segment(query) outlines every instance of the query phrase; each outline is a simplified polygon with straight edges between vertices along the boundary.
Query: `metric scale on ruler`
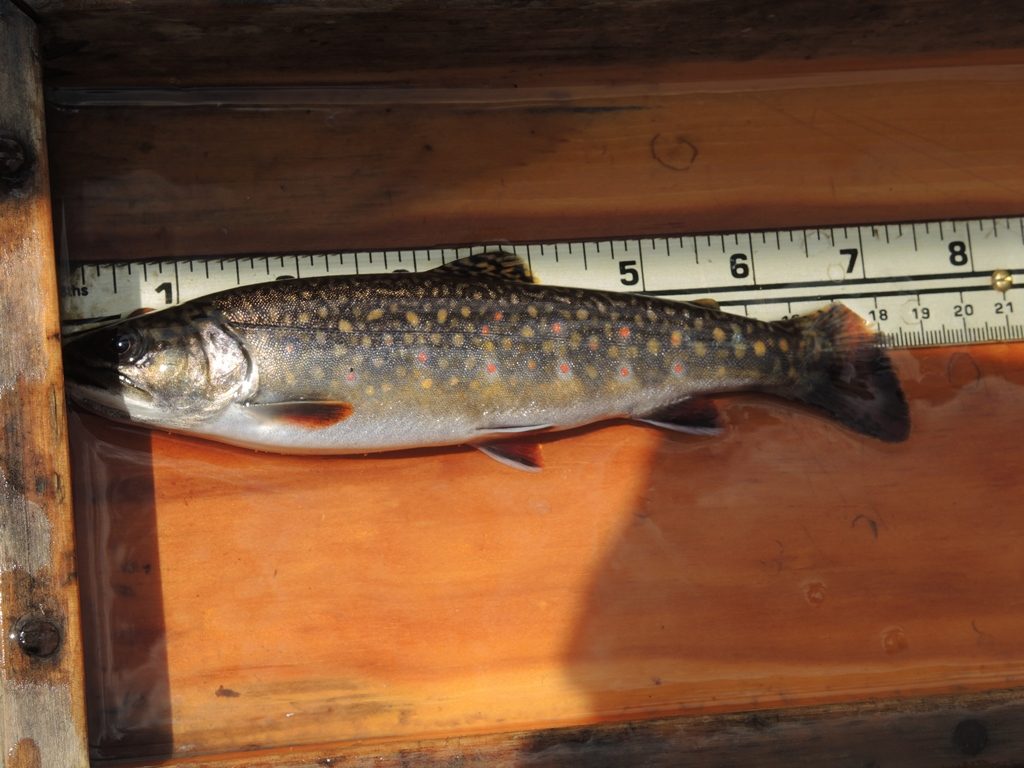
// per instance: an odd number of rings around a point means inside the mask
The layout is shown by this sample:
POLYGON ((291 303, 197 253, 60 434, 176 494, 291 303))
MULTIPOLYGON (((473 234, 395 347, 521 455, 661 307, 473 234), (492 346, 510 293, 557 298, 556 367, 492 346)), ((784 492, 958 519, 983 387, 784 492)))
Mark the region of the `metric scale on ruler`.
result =
POLYGON ((1024 217, 993 218, 694 235, 412 249, 241 256, 105 263, 71 263, 62 272, 62 316, 67 333, 123 318, 141 308, 158 309, 229 288, 278 279, 400 271, 424 271, 470 254, 497 249, 522 255, 542 283, 607 290, 640 292, 675 300, 715 299, 724 311, 768 320, 805 313, 832 301, 841 301, 876 326, 888 347, 912 347, 1024 339, 1024 298, 1015 303, 1013 281, 1024 272, 1024 217))

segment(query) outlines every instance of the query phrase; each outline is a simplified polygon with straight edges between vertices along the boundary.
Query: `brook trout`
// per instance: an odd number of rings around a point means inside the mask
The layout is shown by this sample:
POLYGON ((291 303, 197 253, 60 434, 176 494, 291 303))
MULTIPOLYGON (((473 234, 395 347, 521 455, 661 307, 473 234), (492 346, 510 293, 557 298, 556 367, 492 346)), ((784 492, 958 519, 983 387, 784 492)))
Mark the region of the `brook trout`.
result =
POLYGON ((722 428, 710 396, 748 390, 809 404, 856 432, 887 441, 903 441, 909 434, 908 406, 886 354, 859 316, 840 305, 800 318, 771 323, 730 315, 709 307, 642 296, 535 284, 524 262, 512 255, 493 253, 465 259, 428 272, 316 278, 262 284, 228 290, 86 334, 68 343, 65 350, 69 394, 81 406, 112 418, 265 451, 316 454, 366 453, 429 446, 470 444, 499 460, 527 470, 540 468, 535 435, 621 417, 688 433, 713 434, 722 428))

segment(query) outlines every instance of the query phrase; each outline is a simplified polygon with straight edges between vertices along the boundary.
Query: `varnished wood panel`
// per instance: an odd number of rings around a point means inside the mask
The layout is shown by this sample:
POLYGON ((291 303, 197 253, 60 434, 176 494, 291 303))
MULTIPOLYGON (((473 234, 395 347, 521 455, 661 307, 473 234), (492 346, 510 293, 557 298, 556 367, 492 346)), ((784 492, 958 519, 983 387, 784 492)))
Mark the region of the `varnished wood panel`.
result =
POLYGON ((6 0, 0 0, 0 329, 0 417, 4 426, 0 442, 0 727, 0 759, 7 768, 77 767, 86 766, 81 652, 78 619, 78 594, 72 530, 66 431, 49 198, 37 40, 33 24, 6 0))
POLYGON ((565 82, 563 69, 591 68, 584 80, 629 77, 652 80, 651 68, 667 63, 745 62, 764 59, 821 60, 840 56, 866 58, 896 54, 940 54, 1019 49, 1024 39, 1024 18, 1018 5, 997 0, 903 0, 869 4, 857 1, 718 2, 714 0, 643 0, 625 3, 567 1, 511 3, 500 0, 448 0, 444 2, 376 0, 337 3, 320 0, 282 3, 212 0, 183 4, 166 0, 28 0, 42 24, 48 84, 102 86, 255 84, 320 82, 414 84, 565 82))
POLYGON ((464 768, 471 765, 492 768, 619 768, 624 765, 657 768, 690 764, 712 767, 746 765, 784 768, 827 765, 842 768, 926 766, 936 768, 978 764, 994 768, 1017 766, 1023 746, 1021 693, 1012 691, 997 691, 981 696, 968 695, 740 713, 705 717, 685 717, 523 733, 454 737, 405 743, 330 745, 203 758, 185 758, 162 764, 186 768, 386 768, 464 768))
POLYGON ((553 94, 544 89, 498 89, 461 96, 458 89, 395 100, 386 90, 354 94, 330 89, 281 93, 163 94, 175 106, 160 106, 156 95, 134 105, 90 107, 88 100, 50 109, 50 146, 58 158, 54 191, 67 228, 72 259, 107 259, 450 243, 780 227, 1019 213, 1024 199, 1024 115, 1007 96, 1024 87, 1024 64, 760 79, 755 68, 742 80, 608 89, 583 88, 553 94))
MULTIPOLYGON (((1024 539, 1013 488, 1024 380, 1020 344, 895 354, 911 400, 915 433, 907 445, 879 445, 783 406, 739 399, 727 402, 728 433, 710 441, 621 424, 551 439, 541 475, 513 472, 472 451, 436 451, 372 458, 281 458, 121 428, 81 415, 72 421, 87 620, 91 732, 96 755, 190 754, 320 743, 420 739, 602 722, 1006 688, 1024 684, 1019 565, 1024 539)), ((55 183, 71 257, 96 259, 804 225, 1019 212, 1024 186, 1024 110, 1004 96, 1021 86, 1022 69, 1008 66, 766 79, 751 75, 723 86, 491 94, 472 103, 429 94, 417 103, 386 101, 379 90, 342 98, 333 89, 178 106, 53 104, 52 149, 61 169, 55 183), (951 103, 976 119, 948 120, 951 103)))

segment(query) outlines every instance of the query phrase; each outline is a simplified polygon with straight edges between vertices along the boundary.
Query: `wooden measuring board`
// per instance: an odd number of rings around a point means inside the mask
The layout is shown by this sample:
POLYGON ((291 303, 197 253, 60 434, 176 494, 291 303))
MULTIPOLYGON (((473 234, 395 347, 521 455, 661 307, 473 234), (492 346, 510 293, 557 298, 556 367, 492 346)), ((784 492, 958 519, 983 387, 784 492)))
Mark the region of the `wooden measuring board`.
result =
POLYGON ((68 263, 62 270, 62 315, 67 333, 118 320, 141 308, 159 309, 225 289, 278 279, 402 271, 425 271, 470 254, 495 249, 514 252, 527 259, 541 283, 643 293, 678 300, 714 298, 726 312, 773 320, 810 311, 832 301, 842 301, 867 319, 883 334, 884 343, 893 348, 1024 340, 1024 300, 1014 302, 1013 282, 1024 273, 1024 216, 986 219, 949 220, 730 233, 536 243, 495 243, 472 246, 240 256, 109 263, 68 263))

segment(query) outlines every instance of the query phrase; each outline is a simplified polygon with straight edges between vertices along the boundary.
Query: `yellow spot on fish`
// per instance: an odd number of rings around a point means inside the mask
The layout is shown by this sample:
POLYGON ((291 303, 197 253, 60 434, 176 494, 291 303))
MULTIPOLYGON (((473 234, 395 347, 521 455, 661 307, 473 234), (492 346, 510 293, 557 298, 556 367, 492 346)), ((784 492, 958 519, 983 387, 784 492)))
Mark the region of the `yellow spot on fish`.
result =
POLYGON ((788 341, 784 338, 778 340, 779 349, 783 352, 789 352, 789 345, 788 341))
POLYGON ((383 311, 378 308, 372 310, 367 314, 366 319, 369 321, 374 321, 380 319, 383 315, 383 311))
POLYGON ((535 318, 537 317, 539 313, 537 307, 533 305, 529 305, 527 308, 527 313, 530 317, 535 318))
POLYGON ((670 342, 673 347, 679 347, 682 343, 682 333, 679 331, 672 331, 670 338, 670 342))
POLYGON ((347 320, 343 319, 338 321, 338 328, 341 332, 350 333, 353 329, 352 323, 347 320))
POLYGON ((471 313, 469 306, 464 306, 460 308, 460 313, 463 318, 469 318, 471 313))
POLYGON ((619 348, 615 346, 610 346, 607 353, 609 358, 616 359, 619 357, 619 348))
POLYGON ((333 347, 332 351, 335 358, 341 358, 345 353, 345 349, 343 346, 335 344, 333 347))
POLYGON ((745 355, 748 347, 744 344, 736 344, 734 348, 734 353, 737 359, 742 359, 745 355))
POLYGON ((437 319, 438 323, 445 323, 447 319, 448 315, 447 309, 443 308, 438 310, 437 315, 437 319))
POLYGON ((694 343, 693 349, 695 354, 699 357, 705 356, 707 351, 706 345, 702 342, 698 342, 700 341, 694 343))
POLYGON ((328 316, 329 312, 326 306, 319 306, 316 311, 318 318, 324 319, 328 316))
POLYGON ((460 379, 457 377, 452 376, 449 380, 449 386, 453 386, 452 387, 456 386, 460 383, 460 379))
POLYGON ((530 326, 524 326, 521 331, 522 336, 527 337, 525 338, 530 338, 534 336, 534 329, 530 326))
POLYGON ((424 389, 429 389, 432 387, 433 383, 431 379, 428 378, 421 381, 421 387, 424 389))
POLYGON ((290 385, 295 385, 297 380, 295 374, 289 371, 290 372, 286 372, 285 377, 286 382, 290 385))
POLYGON ((381 385, 381 391, 385 393, 390 392, 393 388, 391 384, 386 382, 381 385))
POLYGON ((361 346, 369 348, 372 344, 372 340, 370 336, 364 335, 361 340, 361 346))
POLYGON ((754 341, 753 348, 754 352, 757 357, 763 357, 766 353, 766 347, 765 342, 761 340, 754 341))
POLYGON ((414 335, 410 333, 404 333, 403 336, 403 341, 406 345, 410 345, 414 343, 415 339, 414 335))
POLYGON ((705 323, 703 318, 696 317, 693 322, 695 329, 699 330, 703 329, 705 323))
POLYGON ((537 360, 531 359, 527 361, 527 368, 531 371, 537 370, 537 360))
POLYGON ((596 379, 598 374, 597 369, 592 365, 587 365, 585 368, 585 373, 588 378, 592 379, 596 379))
POLYGON ((715 374, 717 378, 721 379, 726 377, 727 373, 727 368, 724 366, 719 366, 717 369, 715 374))
POLYGON ((578 349, 582 342, 582 336, 577 332, 573 332, 570 337, 570 346, 574 349, 578 349))
POLYGON ((546 353, 550 353, 554 351, 554 344, 551 340, 546 340, 542 342, 542 351, 546 353))
POLYGON ((626 348, 626 355, 631 359, 636 359, 639 355, 639 348, 636 346, 630 346, 626 348))
POLYGON ((441 335, 437 333, 432 333, 429 337, 430 342, 436 345, 440 343, 442 339, 441 335))
POLYGON ((372 386, 367 386, 365 389, 365 393, 370 396, 374 395, 375 391, 374 387, 372 386))
POLYGON ((588 338, 588 343, 587 345, 590 350, 596 351, 600 346, 600 339, 596 336, 592 336, 588 338))
POLYGON ((380 357, 374 357, 371 362, 374 368, 379 368, 383 367, 384 363, 384 359, 380 357))
POLYGON ((488 352, 492 352, 496 349, 494 344, 491 340, 487 340, 483 342, 482 348, 488 352))
POLYGON ((325 344, 327 339, 326 333, 322 331, 317 331, 314 335, 315 342, 319 345, 325 344))
POLYGON ((311 320, 311 316, 309 312, 304 311, 299 313, 298 318, 298 322, 301 324, 307 324, 311 320))
POLYGON ((582 308, 577 310, 576 314, 576 318, 581 321, 585 321, 589 318, 589 314, 588 310, 582 308))
POLYGON ((414 312, 408 311, 405 316, 406 320, 411 326, 416 327, 419 323, 419 319, 418 315, 414 312))
POLYGON ((649 339, 647 343, 647 349, 649 353, 653 354, 657 354, 660 350, 660 343, 655 339, 649 339))
POLYGON ((725 341, 726 337, 726 332, 720 327, 716 326, 713 331, 712 335, 715 341, 720 343, 725 341))
POLYGON ((452 341, 455 347, 460 347, 464 344, 464 336, 461 334, 456 334, 452 337, 452 341))
POLYGON ((503 350, 510 351, 513 347, 513 340, 509 337, 503 337, 501 344, 503 350))

